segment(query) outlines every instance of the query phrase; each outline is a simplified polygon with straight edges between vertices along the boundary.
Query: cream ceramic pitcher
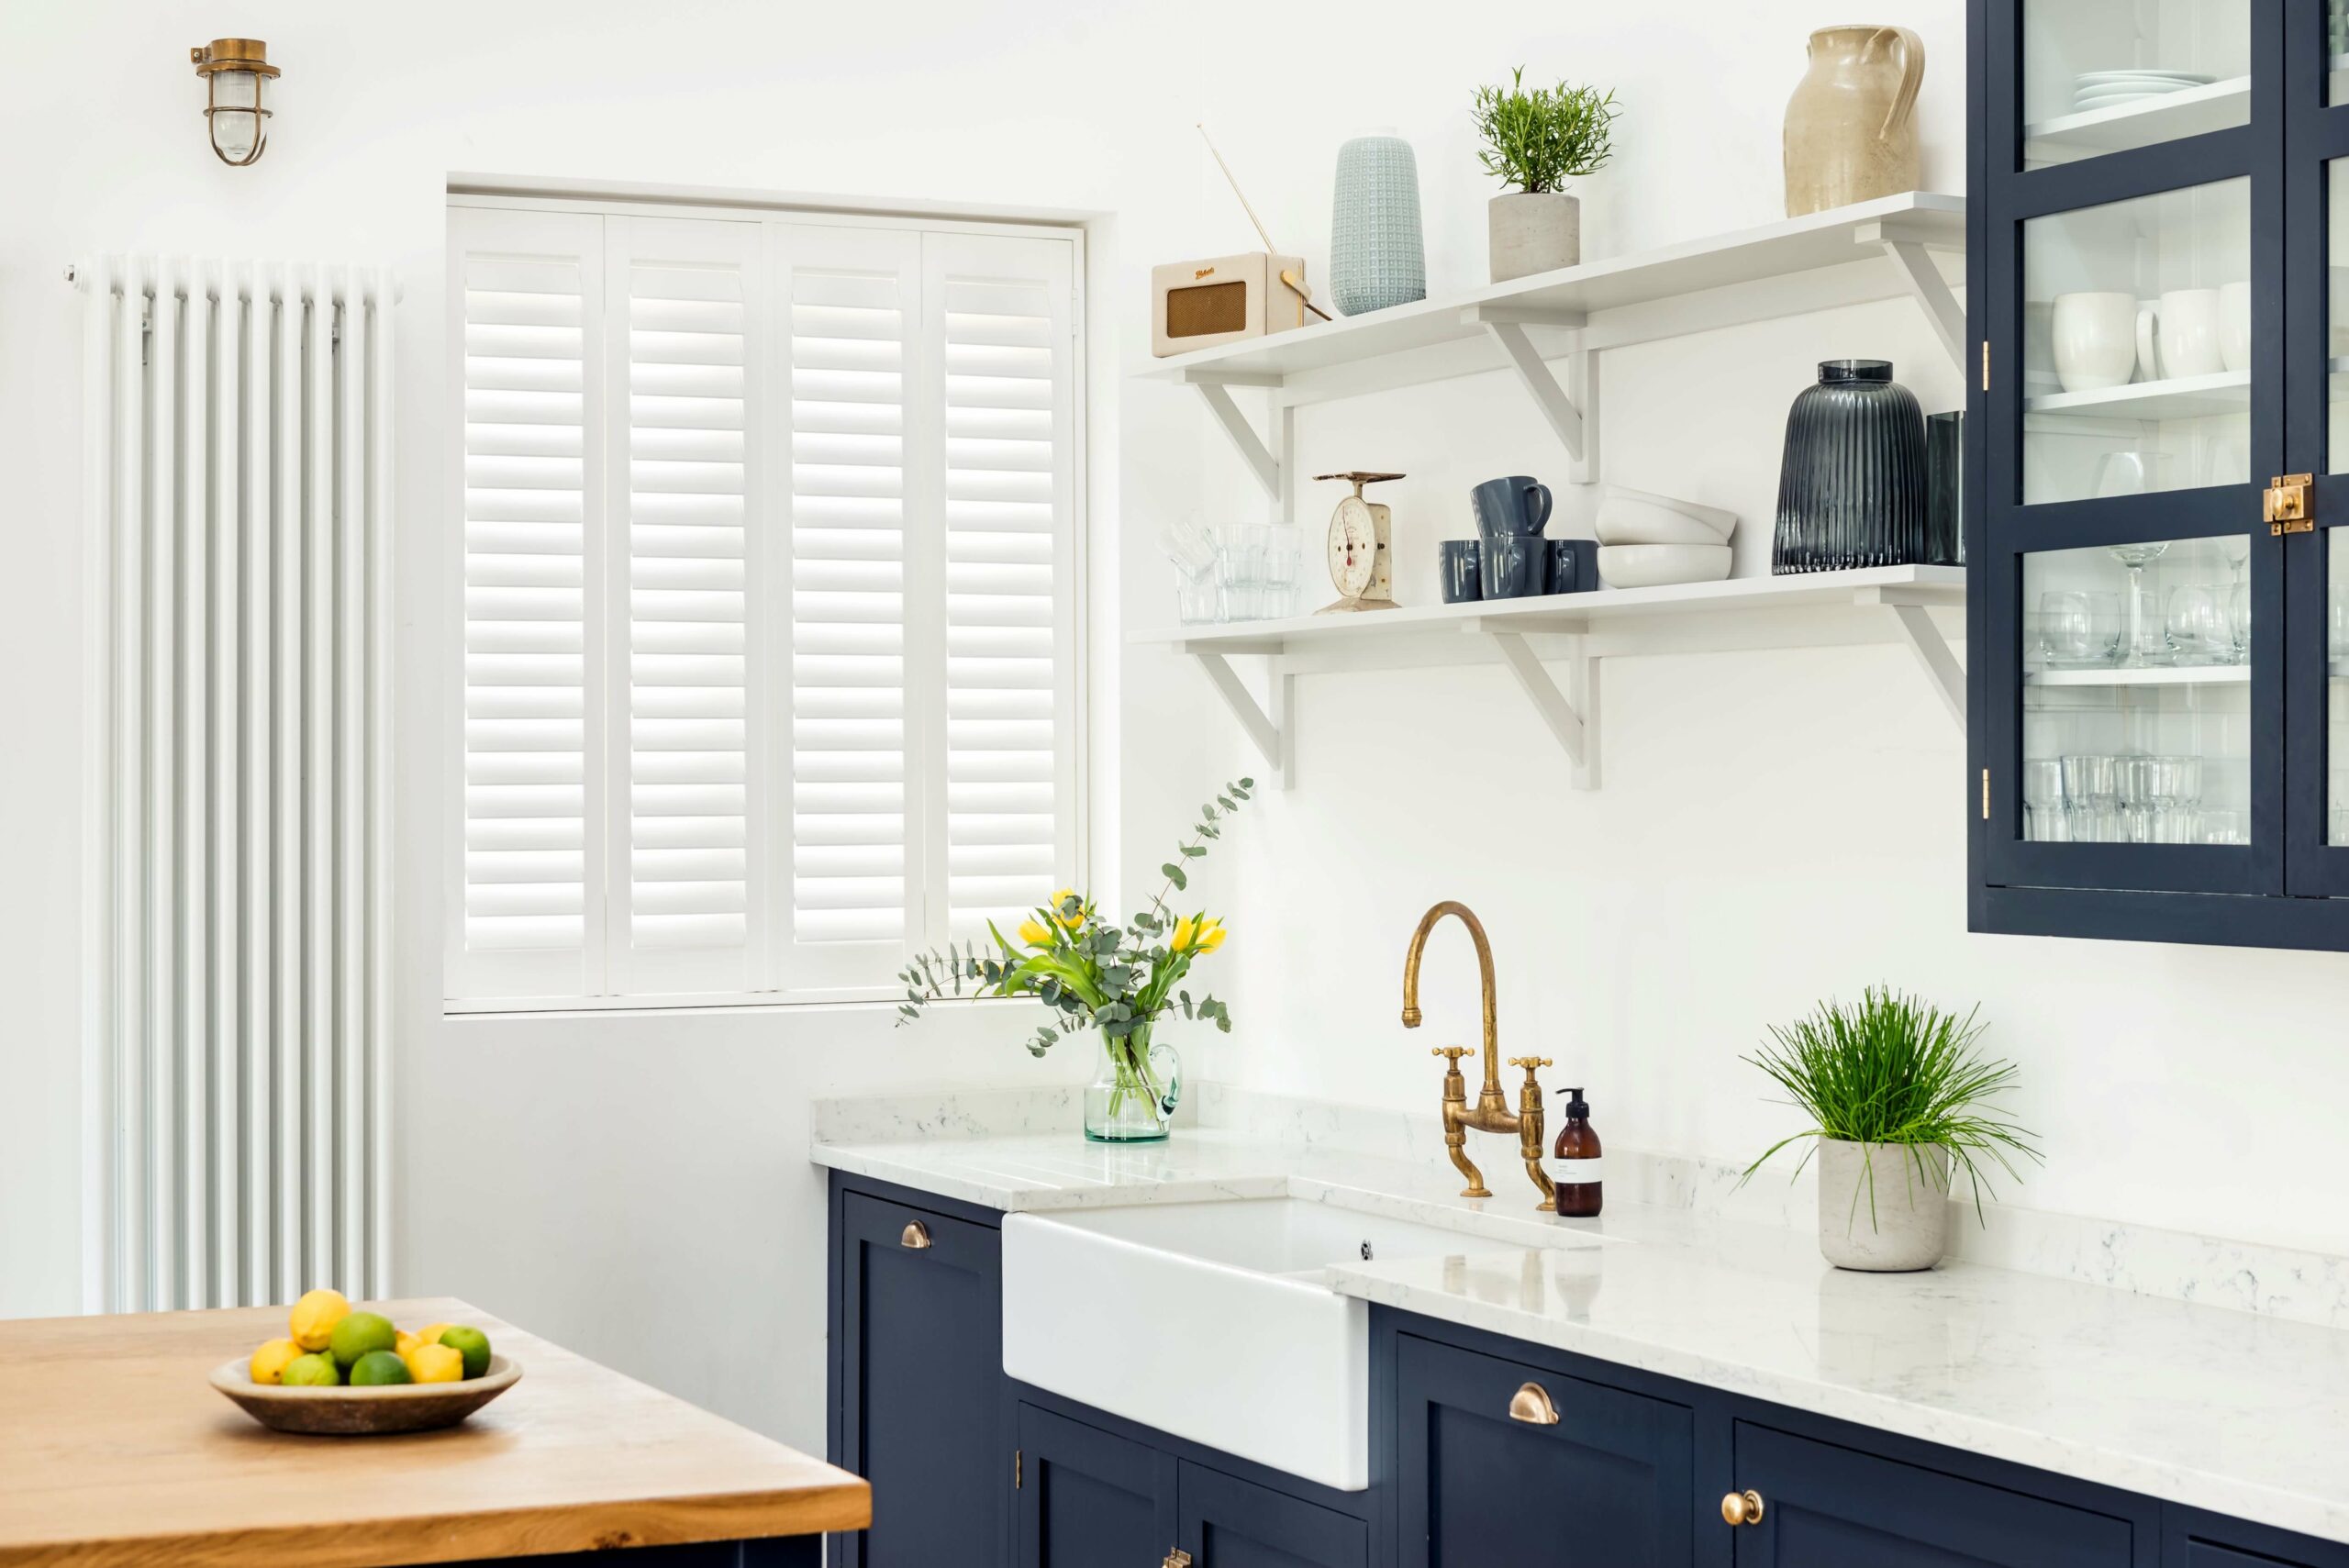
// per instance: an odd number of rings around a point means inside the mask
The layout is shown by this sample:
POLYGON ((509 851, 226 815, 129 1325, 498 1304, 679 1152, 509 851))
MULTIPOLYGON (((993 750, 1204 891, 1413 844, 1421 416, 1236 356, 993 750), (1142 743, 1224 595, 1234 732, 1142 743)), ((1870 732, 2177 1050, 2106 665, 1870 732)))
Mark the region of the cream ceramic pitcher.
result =
POLYGON ((1792 217, 1918 188, 1919 142, 1914 110, 1926 63, 1920 36, 1902 27, 1861 25, 1824 28, 1810 34, 1808 72, 1789 101, 1783 134, 1787 213, 1792 217))

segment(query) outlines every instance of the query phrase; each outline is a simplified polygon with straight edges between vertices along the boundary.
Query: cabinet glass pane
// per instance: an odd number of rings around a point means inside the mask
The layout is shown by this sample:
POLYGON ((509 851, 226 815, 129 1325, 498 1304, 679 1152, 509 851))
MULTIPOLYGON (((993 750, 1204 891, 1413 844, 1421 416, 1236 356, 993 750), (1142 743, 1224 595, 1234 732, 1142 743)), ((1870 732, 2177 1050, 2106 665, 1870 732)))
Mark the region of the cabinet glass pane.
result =
POLYGON ((2043 841, 2244 845, 2250 842, 2250 609, 2247 535, 2031 553, 2024 560, 2022 781, 2025 837, 2043 841))
POLYGON ((2025 0, 2022 106, 2025 168, 2040 167, 2242 125, 2249 121, 2249 0, 2025 0))
POLYGON ((2241 178, 2034 218, 2025 224, 2023 501, 2035 504, 2246 482, 2248 475, 2252 294, 2250 286, 2250 181, 2241 178))
POLYGON ((2331 161, 2327 172, 2327 296, 2328 416, 2327 466, 2331 473, 2349 472, 2349 160, 2331 161))
POLYGON ((2344 549, 2341 528, 2322 530, 2328 553, 2327 650, 2330 677, 2327 684, 2328 805, 2326 843, 2349 846, 2349 549, 2344 549))
POLYGON ((2326 0, 2324 10, 2325 37, 2323 46, 2329 64, 2327 79, 2327 104, 2336 106, 2349 103, 2349 0, 2326 0))

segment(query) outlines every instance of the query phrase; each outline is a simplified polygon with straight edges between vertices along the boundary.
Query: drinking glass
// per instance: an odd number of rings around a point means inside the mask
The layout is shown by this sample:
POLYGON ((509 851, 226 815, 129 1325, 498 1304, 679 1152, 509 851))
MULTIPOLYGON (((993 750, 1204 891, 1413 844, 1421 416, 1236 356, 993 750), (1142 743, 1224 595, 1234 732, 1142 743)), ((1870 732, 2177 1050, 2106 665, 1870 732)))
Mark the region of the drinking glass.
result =
POLYGON ((2071 840, 2071 822, 2065 808, 2061 764, 2057 759, 2031 759, 2023 762, 2023 793, 2025 804, 2025 838, 2032 840, 2059 842, 2071 840))
POLYGON ((2066 590, 2043 593, 2040 602, 2041 647, 2050 668, 2062 669, 2083 668, 2100 661, 2095 656, 2093 624, 2088 593, 2066 590))
POLYGON ((2206 845, 2235 846, 2247 845, 2250 841, 2249 813, 2239 808, 2205 808, 2200 811, 2199 841, 2206 845))
POLYGON ((2223 603, 2222 590, 2216 584, 2198 584, 2178 586, 2170 592, 2165 629, 2167 642, 2176 664, 2204 666, 2234 662, 2236 655, 2235 636, 2223 603))
POLYGON ((2119 759, 2109 755, 2074 754, 2059 758, 2063 795, 2071 812, 2070 839, 2081 842, 2115 841, 2125 836, 2119 813, 2119 759))
POLYGON ((2232 638, 2232 662, 2247 662, 2250 656, 2251 604, 2249 585, 2244 575, 2249 551, 2249 539, 2239 536, 2228 536, 2220 546, 2232 573, 2227 600, 2229 628, 2232 638))

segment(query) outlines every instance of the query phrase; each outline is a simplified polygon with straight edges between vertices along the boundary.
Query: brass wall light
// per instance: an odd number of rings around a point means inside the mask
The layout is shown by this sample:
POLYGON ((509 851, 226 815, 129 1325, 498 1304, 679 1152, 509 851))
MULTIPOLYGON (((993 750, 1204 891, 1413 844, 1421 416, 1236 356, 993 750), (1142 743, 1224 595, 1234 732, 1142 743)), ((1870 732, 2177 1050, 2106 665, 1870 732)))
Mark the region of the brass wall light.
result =
POLYGON ((265 41, 251 39, 224 38, 191 50, 192 62, 207 85, 207 106, 205 111, 211 145, 217 156, 230 166, 242 167, 255 162, 265 149, 266 121, 272 112, 263 106, 263 79, 278 77, 280 70, 267 62, 265 41))

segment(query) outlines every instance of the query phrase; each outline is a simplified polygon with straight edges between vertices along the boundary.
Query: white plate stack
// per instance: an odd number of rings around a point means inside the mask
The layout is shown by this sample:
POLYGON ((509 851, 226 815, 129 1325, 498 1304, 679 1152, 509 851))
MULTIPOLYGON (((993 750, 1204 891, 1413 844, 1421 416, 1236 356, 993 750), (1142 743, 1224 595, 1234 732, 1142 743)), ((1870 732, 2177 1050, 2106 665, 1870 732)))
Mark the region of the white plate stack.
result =
POLYGON ((2210 74, 2148 68, 2083 72, 2075 78, 2074 111, 2087 113, 2143 102, 2190 88, 2210 84, 2217 79, 2210 74))
POLYGON ((1731 562, 1731 539, 1739 519, 1729 511, 1607 484, 1596 516, 1595 531, 1600 542, 1597 563, 1601 578, 1611 588, 1633 588, 1722 580, 1730 575, 1731 562))

